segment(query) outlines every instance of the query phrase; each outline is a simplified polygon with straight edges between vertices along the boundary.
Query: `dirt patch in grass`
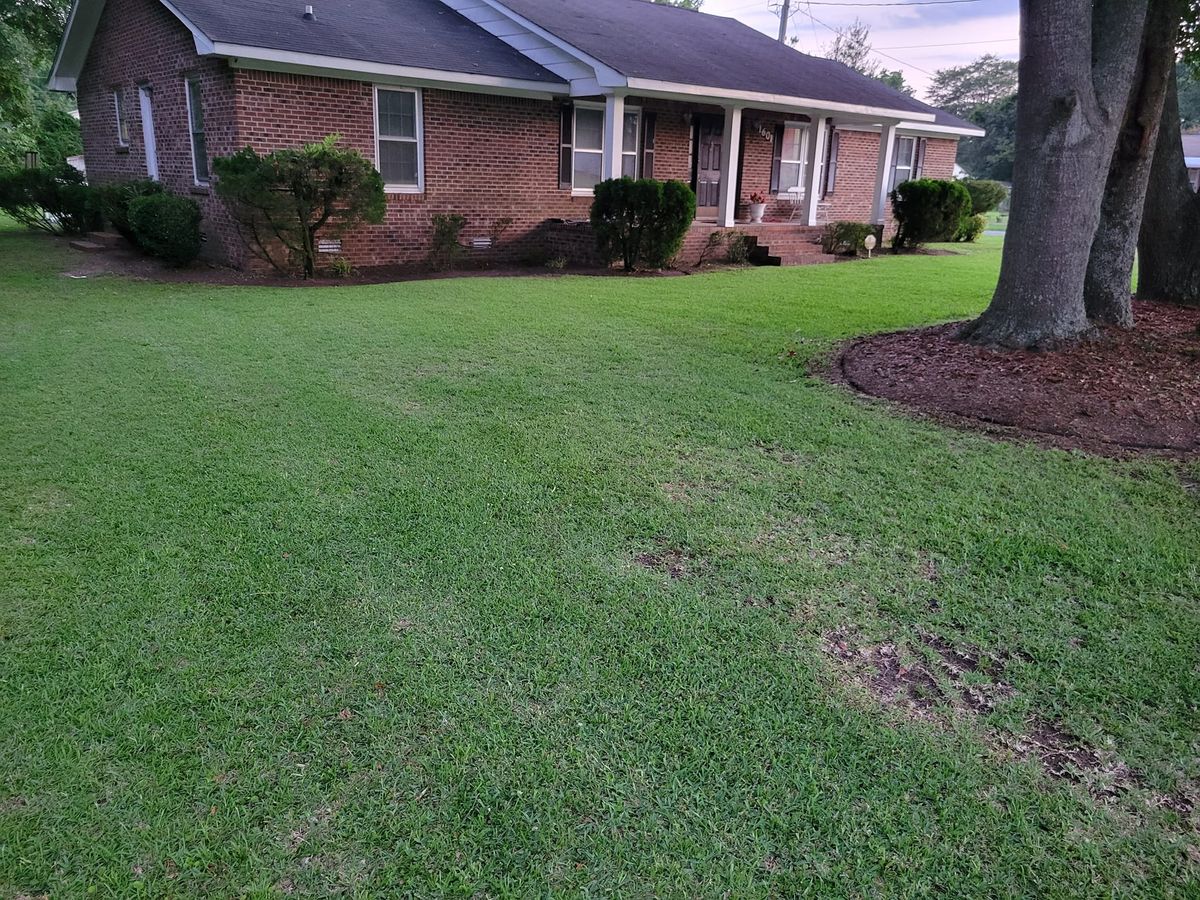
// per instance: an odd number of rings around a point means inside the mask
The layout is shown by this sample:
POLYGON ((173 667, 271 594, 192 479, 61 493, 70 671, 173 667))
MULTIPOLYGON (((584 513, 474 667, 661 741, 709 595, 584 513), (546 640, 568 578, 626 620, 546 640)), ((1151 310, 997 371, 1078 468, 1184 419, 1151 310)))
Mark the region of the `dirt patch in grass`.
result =
MULTIPOLYGON (((915 640, 902 645, 892 642, 860 646, 851 627, 826 634, 825 651, 840 661, 849 680, 865 689, 880 705, 900 709, 918 719, 931 720, 942 710, 973 716, 987 715, 1017 692, 1000 678, 1005 668, 1005 654, 988 653, 969 643, 956 644, 936 634, 921 631, 915 640)), ((1169 794, 1148 789, 1144 776, 1125 763, 1115 751, 1095 748, 1056 723, 1036 716, 1029 720, 1023 733, 987 729, 988 742, 1017 758, 1036 761, 1046 777, 1081 785, 1098 800, 1111 800, 1135 788, 1144 792, 1149 806, 1171 810, 1186 819, 1198 809, 1195 786, 1188 785, 1169 794)))
POLYGON ((950 424, 972 426, 1000 436, 1032 439, 1053 446, 1119 456, 1143 453, 1181 457, 1200 455, 1200 309, 1135 301, 1136 328, 1128 330, 1109 328, 1099 330, 1092 339, 1049 351, 997 351, 957 340, 958 324, 864 337, 846 344, 835 358, 831 377, 863 394, 896 402, 950 424))
POLYGON ((694 559, 684 551, 675 547, 663 547, 639 553, 634 556, 634 562, 644 568, 662 573, 671 579, 680 579, 689 575, 694 565, 694 559))

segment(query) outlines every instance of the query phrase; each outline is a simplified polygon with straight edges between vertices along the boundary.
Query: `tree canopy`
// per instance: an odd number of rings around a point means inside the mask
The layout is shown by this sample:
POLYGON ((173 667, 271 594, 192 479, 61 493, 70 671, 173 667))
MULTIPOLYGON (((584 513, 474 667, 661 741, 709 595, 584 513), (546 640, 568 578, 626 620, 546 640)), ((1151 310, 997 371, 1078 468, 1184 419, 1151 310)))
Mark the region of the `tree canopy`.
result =
POLYGON ((992 54, 987 54, 964 66, 941 69, 936 72, 928 92, 929 101, 936 106, 963 118, 969 117, 970 113, 978 107, 994 103, 1015 94, 1017 90, 1018 74, 1018 64, 1014 61, 1002 59, 992 54))

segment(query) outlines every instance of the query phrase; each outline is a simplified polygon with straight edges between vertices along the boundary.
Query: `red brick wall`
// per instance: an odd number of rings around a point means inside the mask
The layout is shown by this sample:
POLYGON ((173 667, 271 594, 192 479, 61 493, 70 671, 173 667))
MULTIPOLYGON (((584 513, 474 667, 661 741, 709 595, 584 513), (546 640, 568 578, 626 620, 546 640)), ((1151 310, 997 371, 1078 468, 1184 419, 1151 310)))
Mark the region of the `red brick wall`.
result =
POLYGON ((208 189, 195 187, 185 93, 185 75, 200 77, 208 155, 227 154, 235 148, 233 74, 222 60, 197 57, 192 36, 161 3, 150 0, 108 0, 79 79, 77 95, 88 176, 92 184, 148 177, 137 85, 147 83, 152 90, 153 116, 160 180, 169 191, 192 196, 203 206, 209 240, 206 252, 217 257, 228 256, 229 222, 224 210, 208 189), (119 148, 112 90, 121 90, 129 136, 129 147, 119 148))

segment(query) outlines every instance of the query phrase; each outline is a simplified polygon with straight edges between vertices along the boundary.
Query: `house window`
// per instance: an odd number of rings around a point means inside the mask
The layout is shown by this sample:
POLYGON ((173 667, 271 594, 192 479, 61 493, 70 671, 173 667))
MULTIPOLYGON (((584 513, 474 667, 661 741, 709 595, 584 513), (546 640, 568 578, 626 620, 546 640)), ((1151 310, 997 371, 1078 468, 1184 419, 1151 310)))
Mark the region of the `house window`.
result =
POLYGON ((808 136, 808 126, 802 124, 790 123, 783 127, 779 152, 779 174, 777 188, 779 194, 786 194, 796 188, 803 190, 808 136))
POLYGON ((387 189, 394 192, 419 192, 423 186, 423 156, 421 144, 421 97, 419 91, 411 90, 376 88, 376 147, 377 165, 387 189))
MULTIPOLYGON (((577 104, 574 108, 570 148, 564 144, 564 150, 572 149, 571 188, 575 191, 589 193, 603 178, 604 130, 605 112, 603 108, 577 104)), ((637 178, 642 120, 641 111, 637 108, 626 108, 623 120, 621 166, 622 175, 637 178)))
POLYGON ((117 144, 121 147, 129 147, 129 131, 125 111, 123 92, 119 89, 113 89, 113 95, 114 111, 116 123, 117 144))
POLYGON ((890 189, 894 190, 898 185, 913 178, 916 162, 917 140, 912 137, 898 137, 896 141, 895 153, 890 185, 890 189))
POLYGON ((209 173, 203 116, 201 85, 198 78, 189 77, 185 80, 186 88, 194 180, 197 185, 209 184, 209 173))

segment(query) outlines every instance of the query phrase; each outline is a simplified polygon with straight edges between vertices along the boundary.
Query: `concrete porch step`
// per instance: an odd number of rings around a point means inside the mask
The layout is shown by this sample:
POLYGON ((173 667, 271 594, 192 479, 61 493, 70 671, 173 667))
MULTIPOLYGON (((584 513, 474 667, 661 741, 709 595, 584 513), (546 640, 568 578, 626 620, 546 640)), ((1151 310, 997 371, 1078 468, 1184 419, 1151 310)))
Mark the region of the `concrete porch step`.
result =
POLYGON ((106 248, 114 249, 123 247, 127 245, 126 239, 118 233, 110 231, 100 231, 98 232, 90 232, 85 237, 86 240, 106 248))
POLYGON ((87 239, 77 239, 69 242, 69 246, 74 249, 84 252, 91 253, 101 252, 109 248, 103 245, 87 239))

